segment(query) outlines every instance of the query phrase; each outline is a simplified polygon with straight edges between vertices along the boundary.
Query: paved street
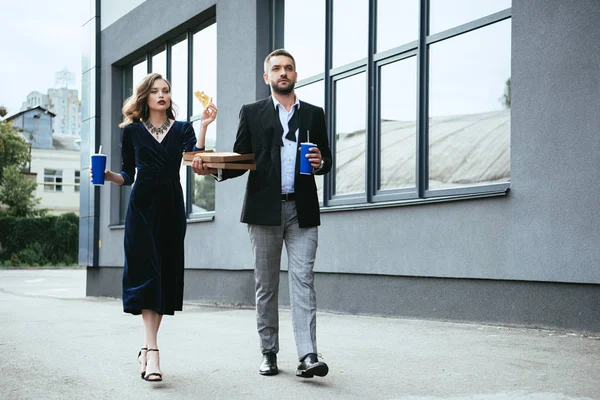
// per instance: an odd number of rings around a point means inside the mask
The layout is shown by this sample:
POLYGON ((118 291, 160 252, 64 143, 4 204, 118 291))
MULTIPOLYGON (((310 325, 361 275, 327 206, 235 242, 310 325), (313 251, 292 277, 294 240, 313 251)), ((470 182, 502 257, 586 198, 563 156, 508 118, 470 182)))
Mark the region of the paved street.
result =
POLYGON ((143 339, 141 318, 123 314, 119 299, 85 298, 85 269, 26 270, 0 269, 0 399, 298 399, 402 399, 417 400, 450 399, 524 399, 547 400, 572 399, 600 399, 600 339, 574 333, 439 322, 320 313, 318 317, 319 350, 331 369, 326 378, 303 379, 295 377, 296 358, 289 311, 281 311, 281 350, 279 354, 280 375, 265 378, 257 373, 260 357, 253 310, 217 308, 186 303, 183 312, 163 320, 159 341, 164 379, 163 383, 148 383, 139 378, 136 356, 143 339))

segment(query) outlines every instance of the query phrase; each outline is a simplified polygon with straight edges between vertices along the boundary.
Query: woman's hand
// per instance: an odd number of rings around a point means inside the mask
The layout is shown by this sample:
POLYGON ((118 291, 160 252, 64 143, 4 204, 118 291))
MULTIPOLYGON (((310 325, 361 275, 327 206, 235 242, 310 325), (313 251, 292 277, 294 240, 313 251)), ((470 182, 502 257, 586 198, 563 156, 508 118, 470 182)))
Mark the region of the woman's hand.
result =
MULTIPOLYGON (((105 170, 104 173, 104 178, 105 182, 112 182, 116 184, 121 185, 123 184, 123 179, 121 175, 113 172, 109 170, 105 170)), ((93 174, 91 166, 89 169, 90 181, 91 183, 93 180, 93 174)))
POLYGON ((217 115, 218 110, 215 105, 215 104, 211 102, 204 110, 202 116, 202 127, 206 127, 215 120, 217 115))

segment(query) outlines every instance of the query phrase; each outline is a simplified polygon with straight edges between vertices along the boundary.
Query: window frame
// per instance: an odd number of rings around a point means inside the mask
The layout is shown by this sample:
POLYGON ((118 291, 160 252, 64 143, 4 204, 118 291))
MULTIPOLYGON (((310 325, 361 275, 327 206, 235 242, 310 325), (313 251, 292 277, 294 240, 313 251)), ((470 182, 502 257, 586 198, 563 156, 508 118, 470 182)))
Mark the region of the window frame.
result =
MULTIPOLYGON (((215 15, 196 24, 192 24, 184 29, 159 41, 152 42, 152 46, 137 53, 135 59, 124 65, 122 69, 123 92, 122 97, 123 102, 130 96, 133 90, 133 67, 142 62, 146 62, 146 73, 151 73, 153 69, 152 65, 154 56, 165 50, 166 58, 166 79, 171 81, 172 69, 172 47, 187 39, 187 89, 186 119, 177 119, 191 123, 200 119, 201 115, 192 115, 193 109, 193 38, 195 34, 212 25, 217 23, 215 15)), ((184 183, 182 179, 182 188, 184 189, 186 218, 195 222, 214 220, 215 211, 210 211, 198 213, 193 213, 191 199, 193 177, 191 167, 187 166, 185 170, 186 175, 184 183)), ((121 188, 119 202, 120 206, 119 219, 120 224, 124 223, 131 186, 121 188)))
POLYGON ((81 171, 79 170, 75 170, 74 173, 74 192, 80 193, 81 175, 81 171))
POLYGON ((57 192, 63 193, 63 183, 64 185, 63 176, 63 169, 56 169, 44 168, 44 192, 54 192, 59 193, 57 192), (54 171, 51 175, 48 171, 54 171), (52 181, 47 181, 47 179, 52 179, 52 181), (60 179, 60 182, 57 180, 60 179))
MULTIPOLYGON (((367 56, 363 58, 332 69, 333 39, 333 0, 325 0, 325 69, 323 73, 308 77, 297 82, 296 89, 324 79, 326 121, 329 140, 334 160, 332 171, 335 171, 335 85, 337 81, 361 71, 366 71, 367 91, 366 151, 365 192, 361 194, 335 195, 335 173, 325 174, 323 186, 323 210, 366 208, 421 203, 426 203, 473 198, 506 195, 510 189, 510 179, 506 182, 438 189, 429 189, 428 151, 429 139, 429 48, 433 44, 512 18, 512 7, 485 16, 434 34, 429 36, 430 11, 430 0, 419 0, 419 19, 417 40, 377 53, 377 0, 369 0, 368 30, 369 35, 367 56), (381 78, 380 69, 384 66, 410 57, 416 57, 417 107, 416 124, 415 187, 409 188, 378 190, 378 183, 381 179, 381 138, 379 121, 381 109, 381 78), (376 90, 368 90, 369 86, 376 90)), ((284 48, 285 0, 272 0, 273 48, 284 48)))

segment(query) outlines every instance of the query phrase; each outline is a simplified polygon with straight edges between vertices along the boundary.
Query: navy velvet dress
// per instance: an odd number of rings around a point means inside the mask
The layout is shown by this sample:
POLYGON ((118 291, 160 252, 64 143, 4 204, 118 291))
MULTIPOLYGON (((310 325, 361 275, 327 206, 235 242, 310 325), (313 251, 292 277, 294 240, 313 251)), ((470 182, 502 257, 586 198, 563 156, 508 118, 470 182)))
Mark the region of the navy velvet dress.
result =
POLYGON ((196 139, 193 127, 187 122, 175 121, 161 143, 140 123, 134 123, 126 126, 123 131, 122 152, 122 167, 121 174, 124 179, 124 185, 133 185, 126 214, 124 242, 125 258, 123 278, 123 306, 125 312, 137 315, 144 309, 154 310, 159 314, 173 315, 175 311, 182 311, 184 279, 184 240, 186 229, 186 217, 179 173, 183 151, 194 151, 196 139))

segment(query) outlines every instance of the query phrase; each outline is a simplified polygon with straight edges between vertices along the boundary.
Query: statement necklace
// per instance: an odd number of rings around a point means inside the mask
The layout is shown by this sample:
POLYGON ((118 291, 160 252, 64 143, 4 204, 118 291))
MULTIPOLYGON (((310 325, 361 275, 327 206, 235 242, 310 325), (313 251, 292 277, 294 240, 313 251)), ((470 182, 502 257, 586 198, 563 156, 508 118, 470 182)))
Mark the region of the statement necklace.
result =
POLYGON ((143 122, 148 131, 152 134, 156 136, 157 139, 168 131, 171 124, 171 123, 168 117, 165 122, 158 128, 153 125, 148 121, 143 122))

